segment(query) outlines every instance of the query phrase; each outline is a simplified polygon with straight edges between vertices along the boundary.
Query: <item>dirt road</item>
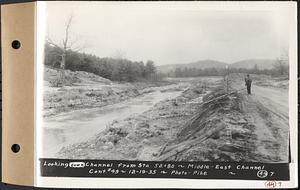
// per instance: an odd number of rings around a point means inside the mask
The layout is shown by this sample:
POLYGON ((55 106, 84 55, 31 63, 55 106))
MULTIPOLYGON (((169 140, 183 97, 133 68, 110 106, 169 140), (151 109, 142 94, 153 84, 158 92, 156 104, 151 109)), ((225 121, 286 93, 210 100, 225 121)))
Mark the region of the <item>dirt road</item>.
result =
POLYGON ((253 93, 252 94, 254 95, 253 98, 260 102, 266 107, 272 109, 270 110, 280 115, 288 121, 288 109, 289 111, 288 102, 288 90, 284 89, 278 89, 263 87, 253 85, 252 89, 253 93))
MULTIPOLYGON (((270 87, 264 87, 252 85, 252 94, 248 95, 246 91, 247 90, 241 91, 242 103, 246 118, 248 122, 253 124, 254 131, 252 142, 255 148, 254 153, 259 157, 261 161, 276 162, 288 162, 288 156, 289 146, 288 142, 289 136, 289 120, 288 115, 289 111, 288 104, 288 90, 284 89, 277 89, 270 87)), ((238 89, 244 88, 244 83, 242 77, 234 80, 233 88, 238 89)))

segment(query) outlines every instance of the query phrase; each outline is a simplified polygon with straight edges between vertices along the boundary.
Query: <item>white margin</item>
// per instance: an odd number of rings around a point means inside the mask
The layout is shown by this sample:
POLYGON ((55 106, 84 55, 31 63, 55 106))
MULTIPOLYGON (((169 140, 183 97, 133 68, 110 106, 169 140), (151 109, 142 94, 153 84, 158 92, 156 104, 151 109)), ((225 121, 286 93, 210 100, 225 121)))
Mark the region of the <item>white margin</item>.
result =
POLYGON ((35 160, 34 184, 36 187, 39 183, 40 170, 39 163, 39 154, 42 150, 42 144, 41 146, 42 138, 42 130, 41 130, 43 123, 42 112, 43 114, 43 94, 43 90, 44 58, 44 52, 46 33, 46 20, 47 22, 46 13, 46 2, 36 1, 36 21, 35 26, 36 38, 35 45, 36 49, 35 68, 35 131, 34 137, 35 139, 35 160))

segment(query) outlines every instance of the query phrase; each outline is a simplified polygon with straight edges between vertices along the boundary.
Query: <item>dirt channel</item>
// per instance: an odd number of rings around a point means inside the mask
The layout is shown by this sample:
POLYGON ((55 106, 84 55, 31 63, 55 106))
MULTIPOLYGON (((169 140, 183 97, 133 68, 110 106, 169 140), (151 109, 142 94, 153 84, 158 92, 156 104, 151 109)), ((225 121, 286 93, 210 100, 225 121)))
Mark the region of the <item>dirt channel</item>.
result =
MULTIPOLYGON (((281 100, 275 98, 265 101, 266 94, 271 92, 269 87, 253 88, 253 95, 246 94, 242 76, 232 74, 228 88, 225 80, 221 79, 211 82, 204 82, 200 79, 192 81, 190 87, 182 92, 180 96, 157 103, 150 109, 138 115, 121 120, 117 120, 109 125, 105 130, 84 142, 78 143, 62 148, 55 156, 61 158, 103 159, 148 160, 162 161, 166 160, 179 161, 229 161, 252 162, 288 162, 288 114, 285 107, 281 105, 285 99, 281 100)), ((279 90, 275 92, 282 95, 286 95, 287 91, 279 90)))

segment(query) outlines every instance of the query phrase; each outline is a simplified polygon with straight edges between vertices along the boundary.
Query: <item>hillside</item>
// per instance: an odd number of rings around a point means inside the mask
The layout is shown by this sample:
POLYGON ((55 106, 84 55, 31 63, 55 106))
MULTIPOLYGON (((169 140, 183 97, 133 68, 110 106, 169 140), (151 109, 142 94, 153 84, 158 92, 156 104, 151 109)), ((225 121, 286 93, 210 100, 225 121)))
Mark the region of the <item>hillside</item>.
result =
POLYGON ((225 68, 227 64, 227 63, 222 62, 214 60, 200 60, 200 61, 184 64, 171 64, 159 66, 157 66, 157 70, 160 72, 165 73, 172 71, 173 71, 177 68, 185 68, 183 67, 192 68, 201 69, 210 68, 214 68, 212 67, 219 68, 225 68))
MULTIPOLYGON (((67 86, 71 86, 78 83, 82 85, 96 84, 100 85, 99 84, 105 85, 110 84, 113 82, 108 79, 101 77, 100 76, 89 72, 81 71, 74 71, 66 70, 64 71, 65 75, 65 81, 67 86)), ((59 70, 46 66, 45 65, 44 76, 44 81, 50 85, 52 85, 53 86, 58 79, 59 74, 59 70)))
POLYGON ((166 73, 174 71, 177 68, 194 68, 198 69, 215 68, 224 68, 228 65, 232 68, 237 68, 252 69, 256 64, 258 67, 258 69, 272 69, 274 64, 277 61, 273 59, 246 59, 248 60, 243 60, 229 64, 227 63, 214 60, 202 60, 195 62, 183 64, 173 64, 158 66, 157 69, 159 72, 166 73))
POLYGON ((230 67, 237 68, 251 69, 254 68, 255 65, 257 65, 258 69, 272 69, 274 64, 277 61, 273 59, 247 59, 249 60, 244 60, 240 61, 230 64, 230 67))

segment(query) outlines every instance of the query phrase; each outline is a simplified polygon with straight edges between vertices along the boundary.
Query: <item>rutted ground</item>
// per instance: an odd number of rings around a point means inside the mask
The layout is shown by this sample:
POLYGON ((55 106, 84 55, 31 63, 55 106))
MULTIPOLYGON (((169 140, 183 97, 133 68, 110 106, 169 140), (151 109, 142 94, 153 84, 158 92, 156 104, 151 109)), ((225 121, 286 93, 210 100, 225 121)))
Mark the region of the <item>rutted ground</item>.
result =
MULTIPOLYGON (((243 99, 242 103, 244 108, 246 117, 254 124, 255 128, 254 132, 257 138, 255 142, 256 152, 258 154, 264 154, 264 159, 273 162, 287 162, 289 153, 289 143, 288 145, 289 137, 289 115, 288 89, 285 88, 288 84, 280 88, 274 88, 273 84, 271 87, 263 86, 265 87, 254 85, 252 87, 252 95, 247 95, 246 93, 242 93, 243 99)), ((232 84, 236 89, 241 87, 241 85, 237 83, 232 84)), ((241 75, 236 75, 236 79, 241 79, 241 75)), ((278 79, 274 79, 274 84, 279 81, 278 79)), ((284 78, 283 81, 287 81, 284 78)))

